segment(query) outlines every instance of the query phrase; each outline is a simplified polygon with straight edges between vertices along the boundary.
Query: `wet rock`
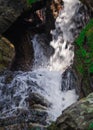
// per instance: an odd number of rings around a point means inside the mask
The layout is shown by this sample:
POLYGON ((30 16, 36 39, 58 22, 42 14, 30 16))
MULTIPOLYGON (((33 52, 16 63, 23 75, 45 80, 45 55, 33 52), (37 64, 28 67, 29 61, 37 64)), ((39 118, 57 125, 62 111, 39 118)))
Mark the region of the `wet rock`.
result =
POLYGON ((51 54, 52 56, 54 52, 54 48, 53 47, 49 45, 49 39, 47 39, 47 35, 43 33, 39 35, 38 34, 37 39, 38 43, 40 44, 44 51, 45 52, 43 52, 45 56, 50 58, 51 54))
POLYGON ((28 98, 26 100, 29 104, 30 109, 31 108, 42 109, 48 109, 46 108, 50 106, 50 104, 44 97, 37 93, 32 93, 30 94, 29 94, 28 98))
POLYGON ((76 89, 77 94, 79 92, 78 87, 78 82, 77 77, 75 73, 72 69, 67 69, 62 75, 62 80, 61 87, 62 91, 65 91, 69 90, 76 89))
POLYGON ((5 77, 5 83, 7 84, 11 83, 11 82, 13 79, 13 73, 11 73, 9 72, 5 77))
POLYGON ((29 124, 36 123, 34 124, 38 123, 37 127, 36 128, 40 126, 46 126, 47 125, 46 121, 47 113, 43 111, 42 112, 38 110, 30 109, 32 110, 17 109, 16 114, 15 112, 16 115, 4 118, 0 117, 0 127, 3 128, 3 127, 7 129, 13 127, 13 129, 11 130, 15 130, 15 127, 12 126, 18 125, 18 129, 19 128, 23 129, 21 130, 29 128, 29 124), (23 126, 22 128, 22 123, 23 124, 26 124, 24 125, 23 126))
POLYGON ((0 37, 0 71, 2 71, 8 68, 10 68, 11 65, 14 57, 15 55, 15 50, 13 44, 9 42, 6 38, 2 37, 0 37))
POLYGON ((6 31, 18 17, 25 11, 29 8, 29 6, 27 2, 27 0, 19 0, 13 1, 9 0, 3 1, 5 0, 0 0, 0 33, 2 33, 6 31))
MULTIPOLYGON (((14 72, 16 73, 9 71, 11 72, 7 72, 1 77, 0 78, 0 128, 8 130, 8 129, 11 130, 20 129, 24 130, 28 130, 28 128, 34 130, 40 129, 41 130, 45 130, 45 128, 44 126, 48 125, 48 121, 49 119, 47 110, 50 104, 49 103, 46 99, 39 94, 35 93, 36 86, 37 87, 39 87, 36 83, 32 81, 28 78, 27 82, 24 81, 26 80, 23 78, 22 79, 23 82, 20 82, 21 79, 20 78, 18 75, 23 74, 23 72, 14 72), (32 127, 32 124, 31 126, 29 125, 34 123, 36 125, 32 127), (26 83, 27 83, 27 85, 26 87, 26 83), (24 88, 27 87, 29 88, 24 88), (22 87, 21 89, 19 88, 22 87), (36 124, 37 122, 37 126, 36 124), (33 93, 32 91, 33 90, 33 93)), ((33 74, 32 74, 32 78, 34 77, 35 79, 35 75, 33 74)), ((25 77, 28 72, 26 73, 24 73, 24 77, 25 77)))
POLYGON ((57 130, 57 129, 59 130, 86 130, 90 129, 92 130, 93 128, 93 93, 91 93, 91 94, 86 97, 87 98, 82 99, 65 110, 62 115, 58 118, 54 126, 53 124, 49 129, 50 130, 57 130), (54 128, 58 128, 56 129, 54 128))
POLYGON ((89 9, 93 11, 93 1, 91 0, 79 0, 89 7, 89 9))
POLYGON ((75 104, 70 107, 70 108, 65 111, 64 111, 63 115, 59 117, 57 121, 57 125, 62 129, 63 127, 63 130, 69 129, 78 130, 76 129, 84 130, 88 130, 88 128, 91 122, 92 124, 93 120, 93 111, 92 106, 93 108, 93 101, 92 103, 93 99, 93 93, 92 93, 86 98, 81 100, 75 104))
POLYGON ((9 130, 47 130, 46 127, 43 126, 38 124, 26 123, 22 123, 20 124, 16 124, 3 127, 0 127, 0 130, 6 130, 4 129, 9 130))

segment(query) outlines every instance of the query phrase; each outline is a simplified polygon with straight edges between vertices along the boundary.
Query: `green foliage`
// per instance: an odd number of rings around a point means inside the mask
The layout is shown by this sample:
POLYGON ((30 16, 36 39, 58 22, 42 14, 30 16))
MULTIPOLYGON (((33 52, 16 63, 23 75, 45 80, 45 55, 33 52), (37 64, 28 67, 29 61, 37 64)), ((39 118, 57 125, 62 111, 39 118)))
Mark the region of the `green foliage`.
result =
POLYGON ((39 0, 27 0, 29 4, 31 4, 37 2, 39 0))
POLYGON ((86 72, 89 73, 93 73, 93 19, 91 19, 84 29, 83 28, 79 36, 76 40, 76 42, 75 40, 77 46, 77 50, 76 55, 78 62, 77 70, 82 74, 85 74, 86 72))
POLYGON ((93 130, 93 124, 92 122, 89 126, 88 130, 93 130))
POLYGON ((76 40, 76 43, 80 46, 83 44, 85 37, 87 31, 92 27, 93 27, 93 20, 92 18, 83 30, 82 30, 79 36, 76 40))

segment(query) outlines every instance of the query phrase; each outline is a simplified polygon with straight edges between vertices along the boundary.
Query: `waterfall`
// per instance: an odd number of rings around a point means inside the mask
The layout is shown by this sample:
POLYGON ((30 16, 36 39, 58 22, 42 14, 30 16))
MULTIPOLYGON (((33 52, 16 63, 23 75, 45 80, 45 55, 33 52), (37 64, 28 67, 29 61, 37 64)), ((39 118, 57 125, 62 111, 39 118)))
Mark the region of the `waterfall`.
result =
POLYGON ((53 56, 51 56, 51 66, 52 64, 51 68, 54 70, 59 70, 63 71, 67 69, 69 65, 70 66, 73 62, 74 56, 74 46, 70 43, 73 43, 80 30, 80 28, 82 28, 86 23, 85 17, 86 18, 83 11, 82 12, 78 12, 81 11, 79 10, 85 7, 77 0, 64 0, 64 10, 62 10, 56 20, 55 27, 57 28, 51 32, 52 34, 53 39, 50 44, 51 44, 51 45, 55 50, 55 52, 53 56))
MULTIPOLYGON (((15 72, 13 75, 14 78, 9 83, 5 84, 6 79, 6 75, 0 77, 0 111, 1 109, 0 114, 2 118, 8 117, 12 115, 16 115, 17 111, 17 110, 22 109, 29 110, 29 105, 27 101, 28 101, 32 94, 40 95, 40 96, 44 102, 39 105, 42 106, 43 111, 46 111, 48 114, 48 121, 54 121, 60 115, 62 111, 72 104, 77 101, 78 97, 76 93, 76 80, 73 75, 72 77, 70 71, 64 72, 73 64, 74 54, 74 47, 73 43, 75 39, 79 33, 82 27, 86 24, 88 18, 87 9, 78 1, 80 0, 64 0, 64 10, 60 11, 59 15, 56 20, 55 25, 55 30, 51 30, 52 37, 52 41, 50 42, 50 46, 46 46, 44 38, 44 34, 40 35, 35 35, 32 40, 33 44, 34 52, 34 61, 32 71, 26 72, 15 72), (47 104, 43 108, 42 104, 47 104)), ((34 110, 35 108, 36 110, 35 106, 34 104, 34 110)))

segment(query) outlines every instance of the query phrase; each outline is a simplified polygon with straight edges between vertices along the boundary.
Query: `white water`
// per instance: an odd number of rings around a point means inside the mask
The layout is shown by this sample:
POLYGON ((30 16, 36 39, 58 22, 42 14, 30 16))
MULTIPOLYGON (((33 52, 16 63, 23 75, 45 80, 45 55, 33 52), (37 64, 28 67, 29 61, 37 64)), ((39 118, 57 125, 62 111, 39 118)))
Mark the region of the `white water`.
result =
MULTIPOLYGON (((78 34, 80 30, 77 28, 84 26, 86 22, 85 19, 86 17, 84 13, 82 12, 79 13, 79 11, 82 6, 82 5, 79 0, 64 0, 64 8, 60 13, 56 20, 55 25, 55 30, 52 30, 51 32, 52 36, 52 40, 50 43, 50 47, 51 45, 54 49, 54 53, 51 57, 50 55, 50 61, 45 54, 46 49, 43 49, 42 44, 44 44, 44 41, 42 41, 42 37, 40 42, 40 38, 37 34, 33 39, 33 45, 35 52, 35 59, 34 66, 36 70, 36 74, 43 75, 37 78, 39 79, 35 81, 39 84, 38 85, 45 89, 45 93, 42 93, 40 90, 40 94, 44 96, 51 104, 52 102, 52 107, 48 109, 49 115, 52 115, 52 120, 54 120, 60 115, 62 111, 70 105, 77 101, 78 97, 76 94, 75 89, 64 91, 62 93, 61 88, 62 78, 62 74, 67 68, 73 64, 74 54, 74 47, 72 44, 78 34), (78 14, 78 16, 75 15, 78 14), (42 68, 44 69, 39 69, 42 68), (83 20, 83 24, 82 22, 83 20), (77 23, 78 21, 78 25, 77 23)), ((65 88, 69 88, 69 84, 66 84, 65 88)), ((70 77, 71 76, 68 76, 68 80, 71 80, 70 77)), ((76 87, 75 85, 74 88, 76 87)))
MULTIPOLYGON (((36 71, 34 71, 38 78, 32 80, 35 81, 36 81, 38 85, 44 89, 44 91, 38 90, 36 91, 46 98, 52 105, 48 110, 50 117, 51 115, 52 120, 54 120, 60 115, 63 110, 73 103, 77 101, 78 97, 75 92, 75 89, 70 90, 61 92, 62 73, 73 63, 74 53, 74 46, 70 44, 74 41, 75 37, 74 36, 75 33, 70 31, 73 29, 75 32, 76 30, 76 25, 74 21, 73 22, 73 18, 80 7, 80 2, 77 0, 64 0, 64 10, 61 11, 57 19, 56 20, 55 26, 55 30, 51 30, 52 38, 53 39, 50 44, 54 49, 55 50, 54 54, 49 59, 46 54, 45 56, 45 51, 46 51, 43 47, 44 41, 41 40, 43 40, 39 35, 35 35, 35 36, 32 41, 33 41, 33 46, 35 51, 34 58, 35 56, 34 63, 33 69, 36 71)), ((64 87, 70 88, 68 86, 68 85, 64 87)))
MULTIPOLYGON (((25 100, 28 96, 30 90, 31 88, 31 92, 38 93, 46 99, 51 104, 46 110, 49 114, 49 120, 54 120, 60 115, 62 111, 70 105, 77 101, 78 97, 75 91, 75 87, 69 90, 70 87, 69 84, 66 84, 65 88, 69 88, 62 91, 62 73, 69 67, 70 67, 73 62, 74 54, 74 47, 72 43, 79 32, 80 30, 77 28, 80 26, 84 26, 84 23, 80 22, 85 20, 82 18, 84 17, 84 13, 82 12, 78 13, 81 6, 82 6, 78 0, 64 0, 64 8, 60 13, 57 19, 56 18, 55 28, 56 29, 51 31, 52 36, 52 40, 50 44, 54 49, 54 54, 49 57, 46 53, 50 52, 46 50, 46 46, 44 49, 45 44, 43 40, 39 35, 35 35, 35 36, 32 41, 33 41, 33 45, 35 53, 34 54, 34 60, 33 71, 29 72, 23 73, 16 75, 12 82, 7 86, 8 88, 4 86, 7 91, 4 95, 1 89, 0 94, 1 92, 0 98, 1 100, 6 99, 4 100, 8 99, 11 103, 11 105, 7 107, 9 108, 4 108, 2 116, 8 116, 5 111, 9 111, 16 110, 17 108, 21 108, 28 109, 25 100), (15 98, 19 96, 20 98, 21 96, 21 100, 19 100, 19 105, 16 105, 15 98), (12 93, 12 89, 14 89, 13 91, 12 93)), ((70 80, 70 76, 68 76, 68 80, 70 80)))

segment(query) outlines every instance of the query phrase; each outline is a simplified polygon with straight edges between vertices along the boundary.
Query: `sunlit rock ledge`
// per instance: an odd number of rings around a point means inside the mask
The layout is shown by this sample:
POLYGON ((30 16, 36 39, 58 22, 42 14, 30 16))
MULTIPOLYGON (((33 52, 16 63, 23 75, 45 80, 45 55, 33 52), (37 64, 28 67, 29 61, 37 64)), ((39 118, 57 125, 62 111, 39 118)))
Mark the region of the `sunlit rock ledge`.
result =
POLYGON ((8 40, 4 37, 0 36, 0 71, 2 71, 8 68, 10 68, 12 61, 15 55, 15 49, 13 44, 8 40))

